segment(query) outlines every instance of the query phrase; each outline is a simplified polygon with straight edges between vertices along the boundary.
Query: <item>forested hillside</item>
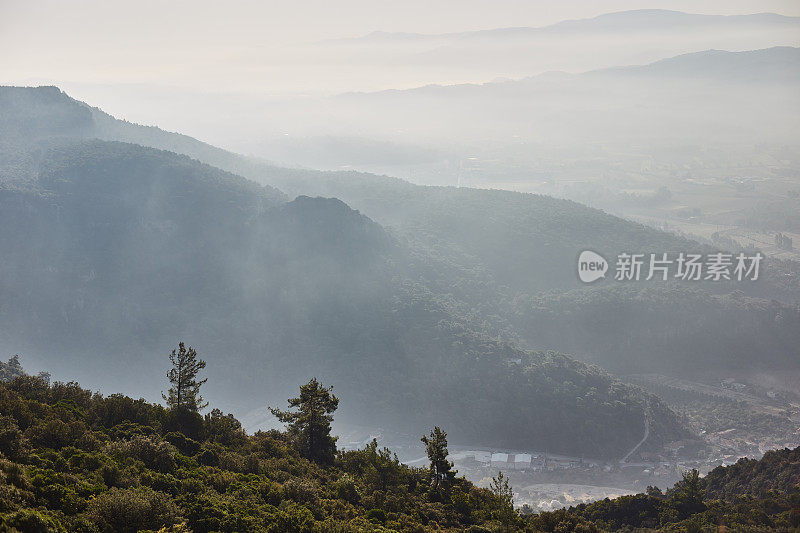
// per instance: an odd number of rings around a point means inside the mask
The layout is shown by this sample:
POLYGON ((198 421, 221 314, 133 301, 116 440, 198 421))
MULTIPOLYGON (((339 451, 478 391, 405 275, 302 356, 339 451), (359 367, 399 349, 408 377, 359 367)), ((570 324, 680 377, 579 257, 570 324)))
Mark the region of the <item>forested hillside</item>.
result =
POLYGON ((527 353, 499 338, 477 309, 437 285, 427 283, 425 273, 438 269, 434 263, 337 199, 300 197, 286 204, 280 193, 180 155, 125 143, 84 140, 48 139, 30 145, 36 157, 35 174, 21 183, 10 176, 0 194, 0 245, 2 342, 40 361, 57 376, 73 376, 105 388, 131 389, 136 381, 139 392, 154 396, 158 393, 158 372, 152 363, 162 356, 160 346, 172 344, 177 335, 189 339, 202 350, 217 377, 208 392, 221 405, 244 412, 289 394, 289 385, 317 374, 329 381, 354 408, 343 419, 365 424, 392 425, 406 432, 445 419, 452 425, 452 436, 463 441, 563 451, 592 457, 619 456, 641 439, 646 411, 652 417, 651 448, 687 435, 673 414, 651 395, 617 381, 604 372, 555 353, 527 353))
MULTIPOLYGON (((765 369, 796 368, 798 309, 741 295, 717 299, 699 291, 678 291, 655 284, 579 287, 573 268, 580 249, 599 251, 689 249, 695 244, 567 201, 508 192, 414 186, 401 180, 354 173, 327 173, 281 169, 237 156, 184 136, 122 122, 71 99, 54 88, 0 90, 2 145, 2 199, 3 235, 3 315, 8 317, 1 340, 60 372, 70 372, 77 360, 93 359, 84 376, 111 375, 111 386, 126 390, 126 376, 177 336, 193 339, 221 369, 216 392, 237 391, 218 400, 238 410, 287 393, 285 382, 273 379, 278 368, 291 371, 291 383, 325 371, 364 405, 380 405, 383 414, 417 412, 421 418, 456 414, 470 421, 478 413, 498 426, 473 435, 475 424, 458 425, 453 437, 500 443, 514 433, 526 446, 569 447, 590 455, 615 452, 640 439, 643 415, 639 392, 612 392, 612 380, 598 370, 580 365, 541 388, 531 382, 522 396, 496 383, 526 382, 516 347, 567 352, 615 371, 699 372, 730 368, 755 358, 765 369), (283 193, 178 155, 118 143, 90 140, 96 135, 170 148, 288 189, 291 198, 301 191, 339 197, 362 211, 366 218, 338 200, 303 198, 287 203, 283 193), (573 437, 585 429, 581 423, 593 403, 604 415, 592 444, 573 437), (557 409, 530 408, 554 390, 568 391, 557 409), (729 313, 749 313, 751 327, 731 329, 723 318, 729 313), (678 341, 689 366, 672 364, 678 341), (608 304, 628 319, 609 319, 608 304), (540 433, 535 426, 546 421, 556 426, 540 433), (523 432, 521 419, 535 422, 523 432), (575 373, 599 380, 596 386, 575 373), (97 353, 115 354, 95 361, 97 353)), ((771 291, 769 282, 736 285, 751 294, 771 291)), ((673 439, 683 430, 665 418, 663 439, 673 439)), ((545 355, 536 355, 534 367, 550 368, 545 355)), ((714 289, 722 294, 735 288, 722 284, 714 289)))
POLYGON ((711 294, 697 287, 675 283, 664 286, 635 287, 631 285, 610 285, 518 298, 509 303, 510 322, 526 337, 526 343, 545 348, 553 346, 617 373, 655 372, 669 375, 677 372, 686 375, 716 375, 720 368, 727 372, 755 372, 796 371, 800 341, 800 308, 781 304, 773 300, 745 297, 739 290, 729 294, 711 294))
MULTIPOLYGON (((703 480, 703 487, 706 498, 732 501, 741 496, 750 496, 756 498, 766 498, 772 493, 791 493, 800 489, 800 447, 791 450, 787 449, 767 452, 760 460, 742 458, 735 464, 728 467, 719 467, 711 471, 703 480)), ((800 500, 795 503, 800 506, 800 500)))
POLYGON ((530 524, 536 531, 627 531, 638 528, 667 531, 794 531, 800 527, 800 448, 768 451, 761 460, 743 459, 731 466, 716 468, 703 478, 697 476, 697 471, 685 473, 683 480, 665 492, 654 487, 648 488, 647 493, 605 500, 531 517, 530 524))
POLYGON ((353 172, 323 172, 283 168, 233 154, 185 136, 116 120, 100 110, 75 102, 53 88, 23 89, 7 88, 0 92, 13 111, 8 117, 31 115, 29 123, 47 124, 43 117, 52 112, 58 117, 53 130, 30 128, 42 135, 94 136, 176 151, 265 184, 273 184, 291 196, 301 195, 337 197, 385 227, 421 260, 414 262, 414 275, 439 296, 448 295, 467 305, 469 313, 494 334, 535 350, 557 349, 616 371, 631 369, 688 376, 741 369, 743 362, 755 360, 763 370, 796 369, 800 330, 800 269, 795 262, 767 261, 758 283, 703 283, 662 287, 656 281, 611 287, 582 286, 574 272, 577 255, 585 248, 601 252, 611 260, 620 252, 711 251, 690 241, 614 217, 570 201, 507 191, 444 187, 421 187, 399 179, 353 172), (731 328, 727 315, 747 315, 746 327, 731 328), (679 343, 684 365, 672 363, 679 343), (618 319, 596 310, 614 306, 618 319), (72 130, 65 125, 66 117, 77 117, 72 130), (715 298, 710 295, 732 294, 727 298, 715 298))

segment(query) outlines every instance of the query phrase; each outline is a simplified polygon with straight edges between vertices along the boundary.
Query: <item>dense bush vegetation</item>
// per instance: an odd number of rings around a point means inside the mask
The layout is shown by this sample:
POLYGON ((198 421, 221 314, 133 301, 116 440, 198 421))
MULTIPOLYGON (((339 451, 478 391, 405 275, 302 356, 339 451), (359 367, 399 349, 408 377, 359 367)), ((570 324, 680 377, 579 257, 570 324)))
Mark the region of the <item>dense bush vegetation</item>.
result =
POLYGON ((302 457, 303 439, 276 430, 247 435, 237 420, 214 409, 204 417, 192 412, 184 415, 196 418, 194 437, 175 431, 176 419, 168 409, 120 395, 101 396, 72 383, 49 384, 36 377, 20 377, 0 385, 0 531, 49 532, 128 532, 160 530, 166 532, 237 532, 496 531, 613 531, 640 527, 679 531, 703 530, 723 524, 736 531, 781 530, 800 526, 800 448, 767 453, 761 461, 743 460, 731 467, 714 469, 705 479, 688 472, 684 480, 664 494, 652 487, 648 493, 592 503, 561 511, 523 516, 509 510, 510 487, 501 477, 494 480, 493 490, 480 489, 451 474, 442 454, 447 452, 443 433, 432 432, 428 440, 432 469, 411 469, 399 463, 396 456, 373 441, 363 449, 337 452, 331 464, 321 465, 302 457))
POLYGON ((170 527, 169 531, 301 532, 408 530, 413 531, 441 530, 462 531, 479 524, 492 525, 499 504, 494 494, 455 477, 432 488, 428 469, 408 469, 392 454, 373 442, 364 449, 337 453, 331 465, 321 466, 302 457, 291 434, 272 431, 246 435, 237 420, 216 410, 202 418, 195 413, 200 431, 194 439, 170 429, 174 422, 165 408, 120 395, 100 396, 69 382, 49 386, 38 378, 21 377, 0 386, 0 527, 31 531, 132 532, 170 527))

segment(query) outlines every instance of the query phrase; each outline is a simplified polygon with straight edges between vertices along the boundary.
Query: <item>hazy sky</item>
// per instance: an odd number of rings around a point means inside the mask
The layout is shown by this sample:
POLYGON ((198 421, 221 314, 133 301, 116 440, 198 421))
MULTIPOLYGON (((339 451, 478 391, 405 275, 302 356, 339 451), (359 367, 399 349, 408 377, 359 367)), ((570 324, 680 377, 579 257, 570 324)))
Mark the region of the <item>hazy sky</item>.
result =
POLYGON ((5 52, 24 53, 26 47, 38 47, 56 44, 76 49, 89 45, 121 47, 186 43, 191 45, 255 42, 293 41, 357 35, 376 30, 439 33, 512 26, 541 26, 572 18, 584 18, 621 10, 657 8, 709 14, 741 14, 766 12, 800 16, 800 2, 792 0, 569 0, 560 2, 529 0, 408 0, 402 2, 382 0, 244 1, 165 1, 64 0, 0 0, 0 28, 5 52))
MULTIPOLYGON (((638 9, 669 9, 693 13, 730 15, 771 12, 800 17, 800 0, 571 0, 557 2, 533 0, 397 0, 215 1, 12 0, 0 0, 0 84, 19 85, 56 84, 74 97, 101 107, 119 117, 214 138, 221 122, 235 123, 243 136, 245 119, 262 123, 264 118, 252 118, 253 103, 242 104, 240 115, 233 108, 246 98, 277 99, 364 90, 413 87, 429 83, 485 82, 498 77, 523 77, 547 70, 580 71, 620 64, 601 56, 597 46, 568 41, 581 63, 560 60, 573 52, 561 48, 561 57, 543 47, 541 66, 506 70, 500 65, 491 72, 468 66, 449 70, 447 61, 413 64, 414 54, 390 64, 368 44, 356 55, 338 55, 342 50, 311 45, 325 39, 361 36, 374 31, 441 33, 519 26, 545 26, 569 19, 588 18, 611 12, 638 9)), ((652 51, 642 48, 643 58, 630 59, 622 64, 638 64, 668 56, 655 44, 652 51)), ((710 48, 700 44, 670 54, 710 48)), ((630 43, 611 43, 623 52, 630 43)))
POLYGON ((512 26, 541 26, 572 18, 584 18, 619 10, 657 8, 709 14, 737 14, 767 12, 800 16, 800 3, 796 0, 681 0, 663 1, 609 0, 536 1, 526 0, 407 0, 402 2, 382 0, 242 1, 213 2, 200 0, 166 2, 149 0, 124 1, 102 0, 0 0, 0 83, 22 83, 30 79, 51 79, 88 83, 145 82, 201 79, 199 71, 212 71, 222 63, 241 59, 241 50, 246 49, 257 58, 260 53, 274 61, 277 44, 294 44, 327 38, 362 35, 375 30, 438 33, 512 26))

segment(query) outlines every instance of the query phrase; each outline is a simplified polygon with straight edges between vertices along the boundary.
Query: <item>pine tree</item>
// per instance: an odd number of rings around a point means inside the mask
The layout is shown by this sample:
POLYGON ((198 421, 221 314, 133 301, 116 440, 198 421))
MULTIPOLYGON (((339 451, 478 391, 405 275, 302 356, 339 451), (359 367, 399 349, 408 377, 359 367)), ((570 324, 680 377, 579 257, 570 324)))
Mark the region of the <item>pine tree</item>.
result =
POLYGON ((308 383, 300 387, 300 397, 288 399, 289 408, 298 408, 298 411, 284 411, 274 408, 269 408, 273 415, 288 426, 289 433, 297 444, 301 455, 317 463, 326 464, 332 463, 336 450, 336 442, 337 438, 330 435, 333 418, 332 414, 338 407, 339 399, 332 394, 332 387, 326 388, 319 383, 316 378, 312 378, 308 383))
POLYGON ((191 346, 187 349, 182 341, 180 342, 178 350, 173 350, 169 356, 172 367, 166 375, 172 385, 169 390, 167 395, 162 394, 163 399, 167 402, 168 408, 196 412, 208 405, 199 394, 200 388, 208 379, 197 380, 197 375, 206 365, 205 361, 197 359, 196 351, 191 346))
POLYGON ((15 369, 17 369, 21 370, 22 368, 19 358, 20 357, 17 353, 9 359, 7 364, 15 369))
POLYGON ((447 434, 437 426, 431 431, 429 436, 424 436, 420 439, 426 446, 426 452, 430 462, 430 468, 431 484, 434 488, 441 482, 449 482, 453 480, 457 471, 453 470, 453 463, 448 461, 446 458, 449 453, 447 446, 447 434))
POLYGON ((402 474, 401 464, 396 454, 394 454, 387 448, 379 449, 377 439, 373 438, 373 440, 366 446, 365 451, 367 467, 363 477, 370 482, 372 486, 382 491, 386 491, 390 486, 395 485, 402 474))
POLYGON ((497 517, 503 526, 504 531, 514 531, 514 524, 517 520, 517 514, 513 506, 513 490, 510 485, 508 477, 504 475, 502 471, 499 471, 497 476, 493 478, 489 488, 497 496, 499 505, 497 512, 497 517))
POLYGON ((697 469, 690 470, 682 473, 682 480, 675 485, 673 491, 673 496, 676 506, 682 517, 687 517, 696 513, 703 512, 706 508, 703 501, 704 497, 703 484, 702 480, 697 469))

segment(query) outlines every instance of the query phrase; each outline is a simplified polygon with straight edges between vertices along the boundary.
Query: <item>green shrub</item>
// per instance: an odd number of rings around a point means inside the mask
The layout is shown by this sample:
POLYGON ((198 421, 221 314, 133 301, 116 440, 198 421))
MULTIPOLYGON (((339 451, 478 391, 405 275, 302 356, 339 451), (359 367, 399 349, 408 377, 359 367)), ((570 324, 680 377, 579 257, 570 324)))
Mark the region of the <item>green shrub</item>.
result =
POLYGON ((48 403, 50 399, 50 388, 47 382, 38 377, 30 376, 27 375, 18 377, 7 383, 6 387, 10 390, 16 392, 22 397, 29 400, 34 400, 43 403, 48 403))
POLYGON ((108 428, 112 428, 118 426, 122 427, 126 425, 149 429, 150 433, 161 428, 165 414, 165 409, 161 406, 147 403, 144 399, 135 400, 121 394, 113 394, 105 398, 98 396, 94 397, 87 414, 87 420, 91 420, 93 425, 108 428))
POLYGON ((237 453, 232 453, 228 452, 220 455, 219 466, 223 469, 235 472, 244 473, 246 470, 246 465, 245 458, 241 455, 237 453))
POLYGON ((258 489, 258 494, 263 501, 274 506, 278 506, 283 499, 283 491, 281 485, 267 481, 259 484, 258 489))
POLYGON ((381 524, 385 524, 387 517, 387 513, 383 509, 379 509, 375 508, 377 509, 372 509, 367 513, 367 517, 369 520, 377 522, 381 524))
POLYGON ((181 433, 195 440, 202 440, 204 432, 204 422, 203 418, 199 413, 185 409, 172 409, 166 412, 165 423, 165 428, 170 432, 176 432, 181 433))
POLYGON ((41 420, 31 427, 27 429, 25 433, 27 438, 36 446, 59 449, 70 444, 81 436, 85 430, 85 425, 81 422, 77 422, 67 423, 59 419, 54 419, 41 420))
POLYGON ((357 503, 360 499, 361 496, 356 483, 352 476, 345 474, 338 479, 335 486, 337 495, 339 498, 353 504, 357 503))
POLYGON ((189 494, 198 494, 202 493, 205 489, 204 485, 199 479, 193 478, 189 478, 185 479, 181 479, 180 483, 181 487, 181 492, 189 494))
POLYGON ((244 472, 252 474, 257 474, 261 473, 261 462, 256 454, 250 454, 245 457, 244 472))
POLYGON ((87 431, 75 441, 75 446, 85 451, 90 452, 98 451, 103 447, 105 438, 102 433, 89 431, 87 431))
POLYGON ((175 432, 171 432, 164 435, 164 440, 176 447, 182 454, 189 456, 194 456, 200 451, 201 447, 200 443, 193 439, 192 439, 181 433, 175 432))
POLYGON ((6 482, 20 489, 28 489, 29 483, 22 466, 16 463, 0 460, 0 469, 5 475, 6 482))
POLYGON ((460 513, 467 516, 470 514, 472 507, 468 493, 465 493, 461 491, 451 493, 451 501, 455 509, 460 513))
POLYGON ((145 488, 131 489, 121 489, 113 488, 108 491, 97 496, 89 502, 89 514, 101 530, 105 532, 134 533, 143 529, 158 529, 162 527, 170 526, 175 523, 178 515, 178 510, 174 502, 165 494, 145 488))
POLYGON ((175 468, 176 462, 175 457, 176 451, 174 447, 168 443, 160 440, 156 437, 144 436, 136 436, 129 441, 115 444, 111 447, 112 453, 115 452, 124 456, 133 457, 143 462, 148 468, 162 472, 172 472, 175 468))
POLYGON ((13 460, 22 458, 27 454, 29 446, 27 440, 19 428, 15 419, 10 416, 0 416, 0 453, 13 460))
POLYGON ((67 528, 70 533, 101 533, 96 524, 84 517, 76 517, 69 523, 67 528))
POLYGON ((132 422, 126 421, 108 428, 107 433, 111 439, 115 440, 126 439, 130 439, 136 436, 151 435, 155 434, 156 430, 152 427, 132 422))
POLYGON ((197 457, 198 463, 208 466, 218 466, 220 461, 219 455, 212 449, 206 448, 201 451, 197 457))
POLYGON ((297 478, 293 478, 286 481, 283 485, 283 491, 286 498, 302 503, 316 500, 318 489, 311 481, 297 478))
POLYGON ((0 517, 0 531, 17 531, 25 533, 60 533, 66 531, 59 522, 50 517, 43 515, 36 511, 27 509, 14 512, 0 517))
POLYGON ((85 419, 85 414, 81 408, 77 404, 74 400, 65 398, 61 398, 63 399, 58 400, 53 407, 57 411, 62 411, 61 416, 65 413, 71 414, 73 416, 77 419, 85 419))
POLYGON ((225 415, 218 409, 214 409, 204 417, 204 425, 205 437, 210 441, 216 442, 227 446, 244 443, 247 438, 240 422, 231 414, 225 415))
POLYGON ((173 495, 178 495, 181 489, 181 482, 172 475, 158 472, 145 471, 141 475, 140 479, 141 483, 155 490, 173 495))
POLYGON ((489 529, 481 526, 475 525, 471 525, 466 531, 466 533, 490 533, 493 531, 489 529))
POLYGON ((277 533, 291 532, 294 533, 312 533, 316 531, 315 521, 313 515, 309 509, 303 506, 295 504, 291 504, 279 512, 277 517, 269 531, 277 533))
POLYGON ((113 463, 103 465, 99 470, 100 475, 104 483, 109 487, 119 486, 122 479, 122 473, 117 464, 113 463))

